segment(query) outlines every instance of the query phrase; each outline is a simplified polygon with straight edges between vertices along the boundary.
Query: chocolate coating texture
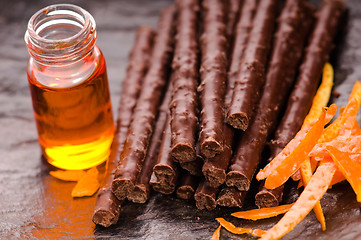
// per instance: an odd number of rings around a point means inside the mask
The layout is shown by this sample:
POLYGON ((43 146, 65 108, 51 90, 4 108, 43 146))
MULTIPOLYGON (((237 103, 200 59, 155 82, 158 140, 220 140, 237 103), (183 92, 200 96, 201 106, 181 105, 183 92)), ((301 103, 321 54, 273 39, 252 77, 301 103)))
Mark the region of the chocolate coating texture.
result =
POLYGON ((203 25, 204 29, 200 39, 202 59, 200 69, 201 83, 199 87, 201 107, 201 130, 199 136, 199 140, 201 147, 201 153, 207 158, 213 157, 223 151, 223 144, 224 138, 222 128, 224 117, 224 97, 226 89, 227 53, 228 48, 226 31, 224 7, 223 2, 219 0, 206 0, 202 2, 203 25))
POLYGON ((244 53, 244 56, 240 65, 230 107, 228 108, 227 122, 235 128, 243 130, 243 131, 247 129, 255 107, 260 98, 265 79, 265 70, 271 43, 273 30, 279 1, 269 0, 261 0, 258 9, 254 18, 254 24, 250 34, 247 46, 244 53))
POLYGON ((120 163, 117 167, 112 185, 112 190, 118 199, 123 199, 133 190, 135 182, 143 164, 147 151, 159 105, 161 100, 168 76, 169 69, 168 64, 170 62, 173 48, 173 21, 175 10, 172 6, 162 11, 158 29, 158 34, 156 38, 152 55, 152 61, 144 80, 143 87, 141 92, 133 114, 133 120, 130 125, 122 154, 120 163))
POLYGON ((278 20, 278 28, 275 34, 274 39, 273 49, 266 77, 266 84, 252 122, 243 135, 234 156, 233 156, 227 177, 227 186, 237 186, 239 190, 248 190, 252 179, 261 159, 261 154, 266 142, 267 138, 273 131, 276 126, 279 115, 284 106, 292 86, 295 75, 300 62, 303 50, 313 19, 313 7, 302 0, 294 1, 288 0, 278 20))
POLYGON ((149 148, 140 173, 138 176, 135 187, 129 194, 127 197, 130 201, 141 203, 144 203, 148 198, 150 194, 150 187, 149 183, 153 169, 153 168, 157 161, 158 157, 158 153, 161 145, 163 134, 165 128, 169 122, 167 122, 167 117, 169 114, 169 103, 170 103, 173 84, 172 83, 172 75, 165 94, 165 95, 159 108, 159 111, 155 127, 152 136, 149 148))
POLYGON ((171 117, 172 147, 171 154, 177 161, 184 162, 194 161, 195 157, 195 140, 198 129, 197 106, 197 95, 196 91, 198 84, 198 44, 197 40, 198 28, 198 20, 199 4, 197 0, 177 0, 176 5, 178 10, 177 13, 176 37, 175 50, 172 65, 173 72, 175 76, 174 87, 172 97, 172 101, 170 105, 171 117))
POLYGON ((134 44, 129 56, 129 61, 126 74, 122 84, 122 90, 116 125, 116 131, 112 145, 111 152, 108 162, 108 171, 106 174, 103 188, 99 191, 96 202, 92 219, 94 223, 107 227, 114 224, 118 221, 119 214, 121 209, 120 202, 113 194, 110 187, 113 179, 113 173, 120 159, 120 153, 124 147, 124 143, 131 120, 136 102, 138 98, 143 78, 149 66, 149 59, 153 48, 154 30, 148 27, 140 27, 137 31, 134 44))

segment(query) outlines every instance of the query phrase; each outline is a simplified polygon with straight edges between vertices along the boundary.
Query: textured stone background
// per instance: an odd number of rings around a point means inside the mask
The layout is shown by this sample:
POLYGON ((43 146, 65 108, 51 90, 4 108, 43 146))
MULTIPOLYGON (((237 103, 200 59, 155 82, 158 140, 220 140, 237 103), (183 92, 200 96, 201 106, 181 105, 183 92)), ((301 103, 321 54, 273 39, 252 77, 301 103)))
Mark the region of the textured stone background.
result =
MULTIPOLYGON (((23 39, 28 19, 39 9, 48 5, 60 2, 54 1, 0 0, 0 183, 0 239, 124 239, 208 239, 218 225, 213 218, 223 216, 230 220, 229 213, 237 210, 218 208, 212 212, 201 211, 196 209, 193 202, 186 202, 178 200, 172 196, 165 197, 154 193, 148 203, 143 205, 129 204, 125 206, 117 225, 108 229, 95 227, 91 220, 95 197, 72 200, 70 193, 74 184, 59 181, 47 175, 51 167, 42 160, 39 148, 26 75, 26 64, 28 55, 23 39)), ((106 57, 114 112, 116 112, 122 80, 127 62, 127 56, 133 41, 135 29, 142 24, 156 27, 159 9, 170 4, 172 0, 108 0, 96 1, 88 0, 74 1, 64 0, 63 2, 75 3, 88 10, 96 18, 98 34, 98 44, 106 57)), ((322 232, 313 212, 283 239, 361 239, 361 227, 360 204, 356 203, 355 196, 348 184, 340 184, 329 190, 322 201, 328 228, 327 232, 322 232)), ((342 95, 333 101, 341 105, 345 102, 355 80, 361 79, 361 4, 359 0, 346 0, 349 14, 343 35, 339 37, 339 41, 332 58, 336 73, 336 89, 342 95)), ((280 218, 256 222, 231 220, 241 225, 266 229, 280 218)), ((247 236, 236 237, 222 230, 223 239, 255 239, 247 236)), ((287 197, 288 202, 295 198, 295 192, 290 192, 287 197)), ((253 205, 248 202, 245 207, 250 209, 253 205)))

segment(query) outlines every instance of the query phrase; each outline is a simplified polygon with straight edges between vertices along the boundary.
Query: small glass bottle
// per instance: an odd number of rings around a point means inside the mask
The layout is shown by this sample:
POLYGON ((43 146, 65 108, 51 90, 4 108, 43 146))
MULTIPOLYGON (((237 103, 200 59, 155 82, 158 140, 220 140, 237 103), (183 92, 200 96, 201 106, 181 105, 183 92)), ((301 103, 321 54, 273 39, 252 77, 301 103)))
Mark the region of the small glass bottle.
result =
POLYGON ((38 138, 43 154, 50 164, 63 169, 83 169, 95 166, 105 161, 109 154, 115 128, 114 126, 105 60, 99 48, 95 45, 96 39, 96 26, 93 18, 87 11, 77 6, 68 4, 50 5, 35 13, 29 21, 25 36, 25 40, 30 56, 27 69, 27 73, 32 100, 34 113, 38 131, 38 138))

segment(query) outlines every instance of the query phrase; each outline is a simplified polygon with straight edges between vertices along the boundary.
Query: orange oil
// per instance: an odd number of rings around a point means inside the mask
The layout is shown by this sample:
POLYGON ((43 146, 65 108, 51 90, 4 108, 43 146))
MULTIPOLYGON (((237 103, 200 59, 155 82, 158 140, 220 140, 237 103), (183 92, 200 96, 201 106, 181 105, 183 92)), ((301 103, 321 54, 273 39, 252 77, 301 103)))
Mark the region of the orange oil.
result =
MULTIPOLYGON (((62 88, 53 88, 40 84, 35 78, 36 72, 28 72, 28 77, 33 104, 34 113, 38 131, 39 141, 43 154, 49 163, 59 168, 72 170, 89 168, 97 165, 106 160, 109 154, 115 128, 114 127, 108 82, 104 58, 100 58, 100 62, 96 63, 95 70, 91 76, 78 85, 62 88)), ((36 68, 31 71, 38 71, 36 68)), ((62 85, 61 80, 58 84, 62 85)))

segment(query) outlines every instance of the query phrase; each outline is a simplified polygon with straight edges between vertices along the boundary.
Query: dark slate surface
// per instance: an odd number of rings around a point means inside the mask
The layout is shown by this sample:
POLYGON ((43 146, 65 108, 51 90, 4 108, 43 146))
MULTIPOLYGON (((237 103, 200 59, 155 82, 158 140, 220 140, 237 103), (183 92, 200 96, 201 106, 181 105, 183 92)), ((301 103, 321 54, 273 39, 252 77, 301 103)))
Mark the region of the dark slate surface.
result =
MULTIPOLYGON (((72 200, 70 193, 75 183, 67 183, 56 180, 48 175, 50 167, 42 160, 38 144, 25 70, 28 57, 23 38, 27 22, 31 15, 39 9, 57 1, 0 0, 0 173, 0 239, 176 239, 208 239, 217 226, 214 218, 222 216, 240 225, 266 229, 276 222, 279 218, 264 220, 259 222, 239 221, 228 216, 237 209, 218 208, 212 212, 196 210, 193 202, 180 201, 171 196, 163 196, 159 194, 152 194, 150 201, 145 205, 127 204, 124 208, 118 224, 108 229, 94 226, 91 220, 95 197, 72 200)), ((159 9, 170 4, 171 0, 157 0, 119 1, 113 0, 91 1, 67 1, 60 1, 75 3, 90 11, 96 19, 98 32, 98 44, 103 51, 107 61, 113 106, 116 111, 119 100, 120 86, 127 62, 127 56, 133 41, 135 29, 142 24, 156 27, 159 9)), ((347 183, 337 185, 327 193, 322 201, 324 208, 328 229, 323 233, 312 212, 284 239, 361 239, 361 227, 360 204, 356 203, 352 190, 347 183)), ((361 79, 361 4, 359 0, 346 0, 349 11, 348 21, 345 25, 345 36, 341 37, 332 60, 336 71, 336 89, 342 95, 333 101, 339 104, 344 104, 355 80, 361 79)), ((248 236, 234 236, 222 230, 223 239, 255 239, 248 236)), ((295 191, 287 195, 288 202, 295 199, 295 191)), ((248 202, 245 208, 253 208, 252 204, 248 202)))

